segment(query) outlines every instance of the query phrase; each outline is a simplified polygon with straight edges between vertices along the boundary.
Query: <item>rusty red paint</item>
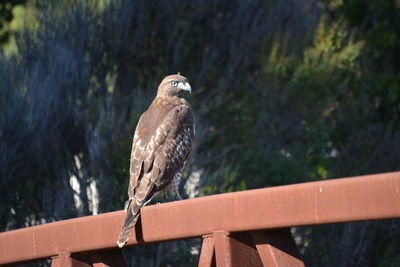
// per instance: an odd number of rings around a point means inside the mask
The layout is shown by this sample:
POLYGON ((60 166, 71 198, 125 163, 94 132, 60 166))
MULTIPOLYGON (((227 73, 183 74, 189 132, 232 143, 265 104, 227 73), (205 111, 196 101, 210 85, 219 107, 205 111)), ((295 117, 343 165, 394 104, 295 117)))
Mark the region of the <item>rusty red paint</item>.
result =
POLYGON ((215 231, 214 234, 215 244, 216 266, 237 267, 247 266, 258 267, 262 267, 263 264, 255 246, 250 233, 248 232, 233 233, 229 233, 225 231, 215 231))
POLYGON ((220 266, 233 267, 250 266, 255 267, 259 266, 276 267, 305 267, 301 259, 293 238, 290 232, 290 228, 283 229, 265 230, 230 233, 222 230, 216 231, 209 235, 203 237, 203 243, 200 258, 199 267, 211 267, 220 266))
POLYGON ((257 231, 251 232, 251 234, 259 255, 264 266, 273 267, 304 267, 305 265, 301 259, 293 238, 289 228, 281 229, 263 231, 257 231))
POLYGON ((208 235, 203 236, 203 240, 200 257, 198 266, 201 267, 207 267, 216 266, 215 251, 215 242, 214 237, 212 234, 208 235))
MULTIPOLYGON (((212 233, 216 230, 222 230, 229 232, 249 231, 307 225, 393 218, 400 218, 400 172, 388 173, 283 186, 216 195, 146 207, 142 210, 141 219, 141 226, 136 226, 136 231, 129 240, 128 245, 189 238, 212 233)), ((0 264, 12 263, 52 257, 58 255, 62 250, 71 253, 107 249, 114 249, 124 215, 123 210, 104 214, 73 219, 22 229, 0 233, 0 264)))

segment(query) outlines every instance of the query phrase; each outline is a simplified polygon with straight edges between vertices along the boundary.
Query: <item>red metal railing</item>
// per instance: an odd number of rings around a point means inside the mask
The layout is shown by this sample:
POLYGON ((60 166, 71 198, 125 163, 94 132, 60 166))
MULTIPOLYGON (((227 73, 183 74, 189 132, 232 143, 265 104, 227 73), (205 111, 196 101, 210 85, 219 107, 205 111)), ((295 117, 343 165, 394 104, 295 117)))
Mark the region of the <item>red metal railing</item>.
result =
MULTIPOLYGON (((249 266, 303 266, 288 227, 333 223, 383 219, 400 217, 400 172, 388 173, 322 181, 229 193, 197 198, 157 205, 148 206, 142 209, 141 217, 127 245, 134 245, 198 237, 204 237, 199 266, 249 266)), ((97 215, 67 220, 0 233, 0 264, 9 264, 36 260, 53 259, 53 266, 119 266, 123 264, 120 250, 116 247, 116 241, 124 215, 123 210, 97 215)))

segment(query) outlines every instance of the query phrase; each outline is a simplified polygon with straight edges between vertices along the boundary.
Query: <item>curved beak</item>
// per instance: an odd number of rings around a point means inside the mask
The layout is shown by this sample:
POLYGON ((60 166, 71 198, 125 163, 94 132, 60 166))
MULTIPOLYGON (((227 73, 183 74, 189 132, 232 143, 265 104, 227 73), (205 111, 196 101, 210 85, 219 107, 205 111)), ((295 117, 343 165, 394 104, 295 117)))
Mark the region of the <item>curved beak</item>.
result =
POLYGON ((189 83, 187 82, 178 82, 178 86, 176 86, 182 90, 189 91, 187 92, 191 93, 191 87, 189 83))

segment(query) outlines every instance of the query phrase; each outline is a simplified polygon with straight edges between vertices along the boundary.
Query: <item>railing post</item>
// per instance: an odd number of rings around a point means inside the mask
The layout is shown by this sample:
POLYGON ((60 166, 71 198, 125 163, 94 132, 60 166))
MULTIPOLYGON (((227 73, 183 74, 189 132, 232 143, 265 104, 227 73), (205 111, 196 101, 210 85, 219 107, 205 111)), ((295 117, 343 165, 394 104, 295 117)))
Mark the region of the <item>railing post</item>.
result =
POLYGON ((260 258, 258 254, 251 236, 249 232, 231 233, 221 230, 212 232, 214 233, 203 237, 203 242, 199 265, 200 267, 219 266, 227 267, 244 266, 263 266, 260 258))
POLYGON ((98 251, 71 255, 71 253, 63 251, 56 255, 51 258, 52 262, 52 267, 87 267, 91 266, 96 267, 123 267, 127 266, 122 254, 122 250, 111 250, 107 251, 98 251))
POLYGON ((216 266, 215 251, 215 246, 214 237, 211 233, 211 235, 205 235, 203 236, 203 240, 201 252, 199 262, 199 267, 212 267, 216 266))
POLYGON ((290 267, 301 267, 305 266, 301 259, 295 243, 289 228, 283 228, 285 229, 280 229, 264 231, 255 231, 251 232, 253 240, 264 266, 279 267, 285 266, 290 267))
POLYGON ((87 267, 92 265, 84 261, 82 261, 73 257, 72 257, 70 252, 62 251, 61 251, 58 255, 51 257, 52 262, 51 267, 87 267))
POLYGON ((250 266, 272 266, 270 267, 286 266, 303 267, 304 263, 301 260, 289 228, 266 231, 258 231, 231 233, 221 230, 215 231, 210 235, 203 236, 203 243, 199 263, 199 267, 208 267, 215 266, 219 267, 250 266))
POLYGON ((216 262, 218 267, 222 266, 230 267, 255 266, 253 267, 262 266, 262 262, 254 245, 250 232, 229 233, 225 231, 214 231, 215 241, 215 246, 216 262))
POLYGON ((123 256, 121 248, 117 250, 103 251, 99 251, 90 253, 90 257, 92 261, 93 265, 93 267, 123 267, 127 266, 127 265, 123 256))
POLYGON ((219 266, 232 266, 232 257, 231 252, 230 237, 228 232, 221 230, 217 231, 214 231, 213 236, 214 234, 214 243, 215 253, 216 265, 219 266))

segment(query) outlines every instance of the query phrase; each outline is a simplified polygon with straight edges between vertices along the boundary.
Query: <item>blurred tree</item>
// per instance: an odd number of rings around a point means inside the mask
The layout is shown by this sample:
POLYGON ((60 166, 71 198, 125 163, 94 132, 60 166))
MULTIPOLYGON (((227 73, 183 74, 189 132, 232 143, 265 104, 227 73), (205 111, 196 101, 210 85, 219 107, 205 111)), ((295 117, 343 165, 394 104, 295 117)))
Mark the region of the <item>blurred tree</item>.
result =
MULTIPOLYGON (((398 170, 400 160, 399 97, 398 36, 399 8, 395 1, 249 1, 231 0, 178 2, 172 1, 76 1, 35 2, 31 13, 36 24, 20 23, 22 29, 14 32, 13 53, 0 53, 0 219, 0 229, 5 230, 95 213, 121 209, 126 198, 131 141, 137 120, 155 94, 156 86, 164 75, 180 71, 191 80, 195 92, 190 100, 197 112, 197 143, 184 187, 190 196, 203 195, 329 178, 398 170)), ((399 220, 298 228, 299 244, 307 264, 313 266, 395 266, 400 257, 397 247, 400 239, 399 220)), ((127 249, 127 259, 136 266, 195 265, 199 249, 199 240, 189 240, 127 249)))
POLYGON ((23 4, 27 2, 27 0, 5 0, 0 3, 0 45, 4 45, 3 44, 8 42, 11 34, 9 28, 8 30, 8 25, 12 20, 14 16, 12 11, 15 6, 18 5, 23 4))

